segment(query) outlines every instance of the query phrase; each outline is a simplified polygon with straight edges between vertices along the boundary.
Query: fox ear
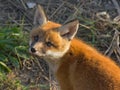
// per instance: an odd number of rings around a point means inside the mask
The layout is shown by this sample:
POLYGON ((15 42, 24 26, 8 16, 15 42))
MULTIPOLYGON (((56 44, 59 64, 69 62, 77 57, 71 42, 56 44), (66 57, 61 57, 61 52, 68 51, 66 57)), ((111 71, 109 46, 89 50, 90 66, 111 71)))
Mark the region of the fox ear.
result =
POLYGON ((79 25, 79 21, 77 20, 73 20, 75 21, 72 21, 62 26, 58 29, 58 32, 60 32, 60 35, 65 38, 69 40, 73 39, 77 32, 79 25))
POLYGON ((39 26, 40 24, 40 26, 46 23, 47 22, 47 18, 43 9, 40 5, 38 5, 34 16, 34 20, 33 24, 36 26, 39 26))

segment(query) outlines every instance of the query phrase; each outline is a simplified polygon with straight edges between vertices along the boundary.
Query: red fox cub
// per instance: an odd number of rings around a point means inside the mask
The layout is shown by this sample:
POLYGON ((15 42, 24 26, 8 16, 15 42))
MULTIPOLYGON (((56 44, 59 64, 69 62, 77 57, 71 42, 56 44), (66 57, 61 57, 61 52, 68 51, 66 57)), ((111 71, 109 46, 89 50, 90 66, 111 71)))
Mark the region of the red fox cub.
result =
POLYGON ((107 57, 106 57, 101 54, 96 50, 82 41, 75 38, 74 37, 76 34, 79 26, 79 22, 78 20, 74 20, 64 25, 60 25, 60 24, 54 22, 48 21, 43 10, 39 4, 35 14, 34 20, 34 24, 37 25, 31 32, 30 37, 30 51, 31 53, 40 57, 43 57, 49 65, 50 67, 53 71, 60 85, 60 89, 63 90, 120 90, 120 69, 112 60, 107 57))

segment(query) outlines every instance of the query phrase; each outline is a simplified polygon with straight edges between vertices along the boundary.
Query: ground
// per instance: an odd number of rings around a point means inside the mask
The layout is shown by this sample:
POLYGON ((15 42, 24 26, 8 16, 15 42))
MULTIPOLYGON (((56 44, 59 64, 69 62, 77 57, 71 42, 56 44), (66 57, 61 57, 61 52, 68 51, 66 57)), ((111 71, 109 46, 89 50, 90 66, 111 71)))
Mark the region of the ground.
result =
MULTIPOLYGON (((30 8, 26 5, 30 2, 37 4, 39 4, 43 7, 45 11, 48 16, 48 19, 59 23, 63 24, 73 19, 77 18, 80 22, 80 27, 78 32, 77 37, 85 41, 95 47, 102 53, 109 56, 115 60, 119 65, 120 63, 120 43, 119 45, 120 39, 119 41, 120 33, 120 21, 119 23, 120 17, 120 1, 118 0, 0 0, 0 26, 5 26, 10 24, 11 23, 18 25, 23 25, 24 27, 24 31, 30 32, 33 26, 33 20, 35 8, 36 7, 30 8)), ((34 60, 22 61, 23 65, 24 66, 19 69, 15 70, 15 75, 20 79, 22 84, 27 86, 28 85, 39 87, 39 85, 42 89, 41 90, 48 90, 50 84, 51 86, 52 87, 57 87, 57 85, 52 79, 51 83, 52 76, 49 72, 49 68, 45 62, 43 61, 45 60, 35 58, 34 60)), ((33 90, 38 90, 40 89, 30 89, 33 90)), ((53 89, 56 90, 58 89, 53 89)))

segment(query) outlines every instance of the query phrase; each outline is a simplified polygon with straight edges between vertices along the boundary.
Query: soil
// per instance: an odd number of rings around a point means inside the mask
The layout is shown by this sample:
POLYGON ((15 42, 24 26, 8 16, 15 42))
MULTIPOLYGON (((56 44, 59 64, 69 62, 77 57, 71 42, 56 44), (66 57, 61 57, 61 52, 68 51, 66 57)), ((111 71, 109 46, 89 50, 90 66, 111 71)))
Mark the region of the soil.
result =
MULTIPOLYGON (((33 25, 33 20, 35 9, 37 7, 29 8, 26 3, 32 2, 30 3, 40 4, 44 9, 45 10, 49 20, 50 20, 63 24, 71 20, 76 18, 79 19, 80 23, 80 27, 77 36, 78 38, 82 39, 88 43, 95 47, 101 52, 106 55, 110 56, 112 58, 119 64, 120 64, 120 43, 119 45, 120 39, 119 41, 120 33, 120 27, 119 23, 120 17, 119 18, 120 12, 120 1, 118 0, 0 0, 0 26, 5 26, 10 24, 11 23, 18 25, 21 25, 24 19, 24 30, 28 32, 32 29, 33 25)), ((15 70, 15 72, 16 76, 20 79, 22 84, 27 86, 31 86, 31 90, 39 90, 39 85, 41 88, 41 90, 49 90, 49 87, 54 88, 50 90, 59 90, 55 88, 59 85, 57 85, 57 84, 50 73, 49 68, 43 59, 33 59, 35 60, 23 61, 23 67, 20 69, 15 70)))

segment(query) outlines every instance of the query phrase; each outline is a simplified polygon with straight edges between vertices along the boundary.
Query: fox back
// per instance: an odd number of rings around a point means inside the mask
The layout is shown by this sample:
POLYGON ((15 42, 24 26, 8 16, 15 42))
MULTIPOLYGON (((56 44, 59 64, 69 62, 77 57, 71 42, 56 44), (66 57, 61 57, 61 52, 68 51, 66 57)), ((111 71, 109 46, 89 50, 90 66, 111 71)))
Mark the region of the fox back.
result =
POLYGON ((30 53, 31 53, 40 57, 43 57, 50 67, 54 73, 59 83, 61 90, 120 90, 120 68, 109 58, 101 54, 96 50, 92 47, 81 40, 79 40, 73 37, 76 35, 79 26, 79 22, 78 20, 74 20, 68 23, 63 25, 47 20, 46 16, 42 8, 38 4, 38 7, 35 14, 34 21, 35 28, 31 31, 30 36, 30 53))

